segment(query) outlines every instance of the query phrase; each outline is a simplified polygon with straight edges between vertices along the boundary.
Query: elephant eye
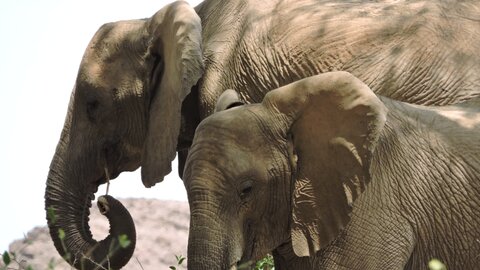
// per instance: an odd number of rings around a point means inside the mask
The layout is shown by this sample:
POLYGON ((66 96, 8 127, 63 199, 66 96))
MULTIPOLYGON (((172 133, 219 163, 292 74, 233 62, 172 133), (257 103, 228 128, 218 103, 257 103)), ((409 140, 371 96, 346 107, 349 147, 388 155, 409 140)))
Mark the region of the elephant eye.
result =
POLYGON ((253 188, 253 182, 251 180, 247 180, 241 184, 241 187, 240 198, 243 200, 249 197, 249 196, 252 192, 253 188))

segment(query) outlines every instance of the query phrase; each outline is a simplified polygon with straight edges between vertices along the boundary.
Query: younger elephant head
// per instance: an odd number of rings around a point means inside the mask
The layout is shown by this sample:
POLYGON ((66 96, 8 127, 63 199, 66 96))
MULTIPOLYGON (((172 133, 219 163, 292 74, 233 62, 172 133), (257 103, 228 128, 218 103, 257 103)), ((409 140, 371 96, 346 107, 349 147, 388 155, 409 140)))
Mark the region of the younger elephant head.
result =
MULTIPOLYGON (((133 171, 142 165, 142 179, 147 188, 160 181, 170 170, 170 161, 174 159, 180 130, 181 108, 183 101, 203 72, 200 19, 192 8, 185 2, 179 1, 164 7, 149 19, 125 21, 105 24, 97 32, 88 46, 81 62, 61 137, 51 164, 46 187, 45 202, 46 209, 55 213, 55 223, 50 217, 48 223, 53 241, 61 255, 72 254, 71 264, 95 245, 87 222, 92 198, 99 185, 118 176, 123 171, 133 171), (65 231, 64 244, 58 234, 59 228, 65 231)), ((93 253, 92 257, 102 259, 99 255, 93 253)), ((101 255, 106 253, 95 248, 101 255)))
POLYGON ((309 256, 331 242, 348 222, 352 204, 364 189, 369 180, 369 163, 380 132, 386 119, 386 108, 366 85, 348 73, 342 72, 332 72, 308 78, 269 92, 261 104, 249 105, 232 108, 215 114, 203 121, 197 129, 184 172, 184 179, 188 194, 191 212, 191 220, 188 250, 189 267, 193 269, 235 269, 239 263, 258 259, 270 251, 291 240, 295 253, 299 256, 309 256))

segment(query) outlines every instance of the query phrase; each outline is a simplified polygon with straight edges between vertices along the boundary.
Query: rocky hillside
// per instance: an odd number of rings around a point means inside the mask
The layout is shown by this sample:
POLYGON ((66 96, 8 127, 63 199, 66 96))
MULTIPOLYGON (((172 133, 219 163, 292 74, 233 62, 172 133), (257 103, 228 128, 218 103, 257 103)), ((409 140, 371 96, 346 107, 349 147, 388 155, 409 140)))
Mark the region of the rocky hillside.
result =
MULTIPOLYGON (((123 269, 148 270, 168 270, 171 265, 177 266, 175 255, 181 255, 186 256, 187 250, 189 219, 189 208, 187 202, 180 202, 140 199, 120 199, 130 212, 136 224, 137 236, 136 250, 132 259, 123 269)), ((23 240, 17 240, 10 245, 9 249, 16 254, 17 260, 22 265, 11 265, 13 269, 25 269, 29 264, 34 270, 53 269, 48 266, 53 266, 56 270, 72 269, 58 254, 53 245, 46 227, 38 227, 31 230, 23 240)), ((95 203, 90 218, 90 224, 94 238, 100 240, 106 237, 109 228, 108 221, 98 211, 95 203)), ((177 269, 186 269, 186 267, 177 267, 177 269)))

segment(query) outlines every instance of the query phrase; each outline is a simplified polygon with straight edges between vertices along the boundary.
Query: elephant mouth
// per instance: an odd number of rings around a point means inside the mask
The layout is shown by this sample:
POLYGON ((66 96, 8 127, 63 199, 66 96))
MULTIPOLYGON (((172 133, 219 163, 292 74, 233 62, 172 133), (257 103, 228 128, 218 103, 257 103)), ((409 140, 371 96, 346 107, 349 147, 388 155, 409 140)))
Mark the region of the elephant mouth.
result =
POLYGON ((92 186, 93 190, 93 193, 96 193, 98 191, 98 187, 103 184, 107 183, 108 181, 116 179, 120 174, 121 173, 117 170, 114 170, 110 168, 111 167, 106 165, 104 168, 103 172, 100 177, 96 178, 98 179, 94 181, 92 186))
POLYGON ((254 264, 252 261, 248 261, 238 260, 238 261, 230 265, 229 270, 240 270, 238 269, 245 270, 252 270, 254 266, 254 264))
POLYGON ((114 138, 104 143, 102 155, 103 155, 101 162, 103 162, 103 174, 98 183, 103 184, 108 180, 112 180, 118 177, 122 172, 127 171, 134 171, 140 166, 141 154, 140 150, 133 146, 127 143, 122 142, 119 138, 114 138))
MULTIPOLYGON (((113 175, 109 175, 107 171, 105 169, 105 172, 96 180, 90 185, 89 186, 86 197, 86 201, 85 206, 89 209, 92 205, 92 201, 96 200, 96 196, 95 194, 97 193, 100 186, 106 183, 110 180, 112 180, 118 177, 119 173, 115 172, 114 173, 113 175)), ((108 186, 107 188, 107 194, 108 192, 108 186)))
POLYGON ((235 263, 231 265, 229 269, 233 270, 234 269, 250 270, 254 269, 256 262, 250 259, 246 260, 247 259, 242 259, 240 260, 239 260, 235 263))
POLYGON ((249 220, 246 225, 245 245, 244 246, 243 253, 242 257, 240 261, 247 262, 251 261, 253 257, 255 248, 256 238, 256 234, 254 229, 253 222, 249 220))
POLYGON ((230 270, 235 270, 239 269, 246 270, 248 269, 249 270, 253 269, 254 263, 250 261, 247 261, 245 262, 241 260, 240 260, 235 263, 231 265, 230 270))
POLYGON ((251 237, 249 237, 249 240, 245 246, 241 259, 236 262, 235 265, 236 268, 230 268, 233 269, 254 269, 255 263, 253 259, 254 255, 256 239, 254 234, 251 234, 251 237))

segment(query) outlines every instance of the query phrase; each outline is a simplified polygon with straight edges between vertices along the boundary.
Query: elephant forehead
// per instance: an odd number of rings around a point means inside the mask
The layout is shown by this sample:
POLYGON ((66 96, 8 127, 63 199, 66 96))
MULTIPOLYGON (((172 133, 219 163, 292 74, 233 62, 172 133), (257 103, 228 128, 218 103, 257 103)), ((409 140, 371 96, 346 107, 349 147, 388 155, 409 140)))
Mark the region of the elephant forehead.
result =
MULTIPOLYGON (((142 90, 144 83, 137 75, 134 71, 140 69, 134 69, 132 64, 121 63, 117 65, 113 64, 111 66, 104 63, 93 62, 88 65, 83 65, 82 71, 78 84, 81 85, 82 83, 100 89, 105 89, 110 90, 115 88, 120 89, 127 87, 137 91, 142 90)), ((114 62, 120 62, 119 60, 114 62)))
POLYGON ((135 73, 141 70, 140 66, 145 62, 141 59, 146 45, 143 39, 141 28, 145 23, 142 21, 122 21, 120 22, 106 24, 99 29, 85 52, 80 68, 79 79, 84 82, 100 87, 108 87, 126 85, 139 84, 135 73))
POLYGON ((268 168, 269 160, 271 157, 270 148, 265 139, 260 128, 250 116, 249 113, 244 114, 236 112, 232 108, 232 112, 218 113, 204 120, 197 130, 195 136, 189 156, 189 161, 187 165, 196 168, 214 167, 222 173, 230 173, 236 176, 241 175, 249 175, 262 176, 268 168))
POLYGON ((194 170, 196 175, 204 173, 209 176, 216 175, 222 175, 222 178, 235 178, 241 176, 259 176, 262 172, 265 166, 260 164, 265 164, 265 159, 260 158, 259 154, 251 151, 246 151, 235 146, 229 147, 223 147, 226 145, 212 144, 201 144, 192 149, 192 153, 188 155, 189 161, 186 166, 194 170))
POLYGON ((236 148, 239 150, 250 152, 254 152, 266 145, 266 139, 262 131, 261 126, 253 113, 249 110, 245 108, 235 108, 222 112, 216 113, 203 121, 199 126, 196 132, 194 143, 197 141, 206 143, 207 141, 225 148, 236 148))
POLYGON ((186 164, 184 180, 187 186, 194 184, 205 185, 210 187, 214 186, 224 187, 226 183, 235 184, 247 179, 266 179, 268 170, 267 162, 259 156, 260 154, 237 147, 234 145, 219 144, 212 140, 205 140, 204 143, 200 143, 192 146, 186 164))
POLYGON ((131 20, 129 21, 121 21, 113 23, 107 23, 100 28, 92 39, 85 53, 85 59, 96 59, 107 60, 118 55, 118 52, 127 49, 135 49, 135 47, 145 47, 146 45, 145 41, 143 41, 145 33, 144 34, 143 28, 145 24, 145 21, 139 20, 131 20))

